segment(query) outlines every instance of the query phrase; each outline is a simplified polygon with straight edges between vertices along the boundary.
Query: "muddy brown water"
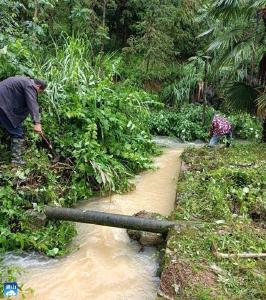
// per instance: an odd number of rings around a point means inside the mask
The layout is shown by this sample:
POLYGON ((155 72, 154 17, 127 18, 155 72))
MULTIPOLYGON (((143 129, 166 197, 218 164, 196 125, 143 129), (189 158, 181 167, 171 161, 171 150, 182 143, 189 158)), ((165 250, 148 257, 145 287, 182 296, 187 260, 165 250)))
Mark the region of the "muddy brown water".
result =
MULTIPOLYGON (((155 249, 146 248, 144 252, 139 252, 139 245, 129 240, 126 230, 122 229, 83 224, 77 224, 78 234, 73 244, 79 245, 79 249, 67 257, 56 260, 51 260, 43 264, 27 264, 27 272, 21 280, 26 286, 34 289, 34 295, 26 298, 33 300, 80 300, 101 299, 120 300, 124 299, 141 300, 155 299, 159 281, 156 276, 157 262, 155 249)), ((93 210, 131 215, 141 210, 156 212, 166 215, 170 213, 174 206, 176 190, 176 184, 180 163, 179 157, 182 151, 181 149, 168 149, 160 156, 155 159, 156 170, 143 173, 136 178, 136 189, 132 192, 121 195, 115 195, 92 202, 83 203, 80 207, 93 210)))

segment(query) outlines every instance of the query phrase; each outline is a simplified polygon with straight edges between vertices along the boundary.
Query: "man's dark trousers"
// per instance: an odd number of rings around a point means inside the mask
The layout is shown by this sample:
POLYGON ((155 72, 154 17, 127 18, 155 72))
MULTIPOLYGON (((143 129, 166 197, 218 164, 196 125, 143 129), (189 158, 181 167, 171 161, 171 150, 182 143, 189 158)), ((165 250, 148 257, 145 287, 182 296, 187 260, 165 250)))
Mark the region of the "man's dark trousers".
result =
POLYGON ((6 115, 3 111, 4 110, 0 109, 0 123, 2 127, 6 129, 11 138, 19 139, 23 139, 24 135, 23 129, 21 124, 17 127, 15 129, 6 115))

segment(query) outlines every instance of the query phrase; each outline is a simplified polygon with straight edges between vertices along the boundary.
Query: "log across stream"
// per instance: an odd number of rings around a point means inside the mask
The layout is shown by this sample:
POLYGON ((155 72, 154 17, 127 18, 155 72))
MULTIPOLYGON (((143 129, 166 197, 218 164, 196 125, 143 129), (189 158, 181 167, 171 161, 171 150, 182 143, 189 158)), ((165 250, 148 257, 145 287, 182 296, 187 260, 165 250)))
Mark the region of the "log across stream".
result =
MULTIPOLYGON (((25 283, 25 287, 32 287, 35 291, 34 296, 27 297, 27 299, 42 300, 76 300, 103 299, 118 300, 122 299, 147 300, 155 298, 159 280, 156 276, 157 262, 154 248, 146 248, 144 252, 139 253, 139 245, 129 239, 124 229, 85 224, 77 224, 78 234, 73 244, 80 248, 67 257, 38 264, 27 260, 26 266, 28 272, 20 279, 25 283)), ((136 177, 136 190, 127 194, 117 195, 91 202, 82 203, 78 208, 127 215, 131 215, 141 210, 150 211, 168 215, 174 207, 177 175, 180 168, 179 157, 182 151, 179 147, 165 150, 163 155, 155 159, 155 164, 159 169, 145 172, 136 177)))
POLYGON ((146 231, 146 232, 161 233, 167 234, 170 228, 179 226, 177 222, 172 222, 165 220, 150 219, 141 217, 131 216, 102 212, 69 208, 54 207, 46 206, 45 213, 48 218, 52 220, 63 220, 75 222, 93 224, 112 227, 128 229, 146 231))

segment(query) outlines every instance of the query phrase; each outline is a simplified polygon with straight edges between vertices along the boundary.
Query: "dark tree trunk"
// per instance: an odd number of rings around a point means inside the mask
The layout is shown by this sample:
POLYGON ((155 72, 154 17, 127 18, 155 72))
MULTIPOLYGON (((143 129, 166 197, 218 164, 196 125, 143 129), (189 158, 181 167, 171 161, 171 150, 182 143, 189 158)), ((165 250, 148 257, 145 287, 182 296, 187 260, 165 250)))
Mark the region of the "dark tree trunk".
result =
MULTIPOLYGON (((36 26, 38 24, 39 20, 38 21, 39 13, 39 2, 38 0, 34 0, 34 9, 33 22, 36 26)), ((37 42, 37 39, 36 32, 34 31, 32 36, 34 41, 37 42)))
POLYGON ((262 137, 262 141, 266 143, 266 118, 265 116, 263 123, 263 130, 262 137))
POLYGON ((73 19, 72 15, 73 7, 73 1, 71 0, 69 2, 69 14, 70 18, 69 19, 70 35, 74 34, 73 33, 73 19))
POLYGON ((258 76, 260 81, 262 85, 266 83, 266 54, 265 52, 259 64, 259 72, 258 76))
MULTIPOLYGON (((132 22, 131 18, 126 15, 128 14, 123 15, 125 10, 127 9, 128 1, 129 0, 121 0, 117 1, 117 7, 113 24, 115 24, 113 31, 115 32, 116 40, 116 44, 120 46, 121 47, 125 47, 127 43, 127 39, 131 36, 130 35, 131 32, 129 27, 132 22)), ((130 13, 134 14, 134 11, 130 13)), ((134 16, 131 17, 134 19, 134 16)))
MULTIPOLYGON (((102 27, 105 28, 106 24, 106 12, 107 4, 107 0, 103 0, 102 11, 102 27)), ((101 55, 103 55, 104 49, 104 39, 102 36, 101 41, 101 51, 100 49, 101 55)))
POLYGON ((34 11, 34 22, 37 23, 39 10, 39 4, 37 0, 34 1, 35 6, 34 11))
POLYGON ((204 81, 203 90, 203 112, 202 121, 204 127, 206 123, 206 118, 207 102, 207 98, 206 94, 208 83, 208 58, 206 58, 205 63, 204 78, 203 83, 204 81))

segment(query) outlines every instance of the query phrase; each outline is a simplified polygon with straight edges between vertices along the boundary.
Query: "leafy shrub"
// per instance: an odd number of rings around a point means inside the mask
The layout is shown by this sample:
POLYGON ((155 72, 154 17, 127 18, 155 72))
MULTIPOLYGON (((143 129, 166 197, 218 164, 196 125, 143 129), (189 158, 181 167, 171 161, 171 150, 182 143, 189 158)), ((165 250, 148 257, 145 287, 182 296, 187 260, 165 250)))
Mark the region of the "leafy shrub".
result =
POLYGON ((0 51, 0 79, 4 79, 10 76, 23 75, 23 74, 32 75, 32 72, 30 68, 30 56, 31 54, 29 50, 25 45, 24 41, 20 39, 10 39, 6 44, 0 51))
POLYGON ((233 125, 234 129, 234 135, 237 137, 244 139, 261 139, 262 131, 262 125, 260 121, 255 117, 247 113, 241 113, 234 115, 230 115, 228 118, 233 125))
POLYGON ((33 149, 26 154, 32 157, 30 163, 25 169, 8 168, 2 165, 2 169, 0 173, 0 229, 1 233, 0 242, 0 253, 16 249, 25 250, 30 250, 34 249, 52 256, 51 249, 58 248, 57 254, 61 255, 66 252, 65 244, 69 243, 75 234, 75 230, 74 225, 64 222, 49 222, 46 227, 33 229, 30 225, 30 216, 25 214, 25 210, 35 208, 41 209, 45 203, 55 205, 62 204, 62 199, 60 202, 60 197, 62 197, 67 187, 60 185, 60 171, 54 169, 47 164, 47 158, 44 152, 38 153, 33 149), (36 154, 36 158, 31 156, 36 154))
MULTIPOLYGON (((191 104, 182 106, 180 110, 176 111, 167 110, 153 111, 149 120, 150 131, 155 135, 164 135, 175 136, 185 141, 189 141, 199 139, 204 140, 208 140, 212 114, 215 110, 211 107, 206 107, 206 121, 204 126, 203 123, 203 111, 204 107, 200 105, 191 104)), ((245 139, 261 139, 262 127, 261 123, 257 118, 245 113, 241 114, 231 115, 228 118, 233 126, 233 133, 234 137, 245 139)))
MULTIPOLYGON (((157 150, 147 127, 147 120, 149 116, 149 106, 156 101, 155 97, 141 90, 136 89, 127 82, 115 84, 114 79, 117 61, 113 61, 108 57, 96 60, 96 65, 92 65, 92 59, 89 45, 82 39, 69 38, 65 40, 64 46, 51 49, 51 53, 38 53, 34 56, 33 71, 36 77, 47 79, 48 83, 47 93, 40 97, 39 101, 42 108, 42 123, 45 134, 52 142, 58 160, 54 160, 50 153, 42 149, 39 136, 33 132, 31 121, 26 120, 26 156, 27 164, 25 168, 11 168, 8 164, 7 146, 5 142, 0 146, 2 154, 1 161, 0 184, 0 253, 16 249, 23 250, 36 250, 51 256, 66 254, 66 246, 71 240, 75 234, 74 225, 66 222, 49 221, 45 227, 33 229, 28 224, 29 218, 24 210, 33 209, 41 211, 44 205, 71 206, 76 202, 83 199, 87 199, 93 194, 127 191, 131 188, 130 178, 137 172, 150 167, 152 162, 151 157, 157 150)), ((6 139, 1 131, 0 138, 6 139)))
POLYGON ((44 131, 52 138, 57 152, 63 159, 69 159, 74 162, 75 167, 71 177, 72 188, 67 200, 69 204, 92 194, 95 185, 102 190, 117 192, 130 188, 128 180, 133 173, 149 167, 151 163, 150 155, 156 152, 146 125, 149 114, 149 105, 154 102, 155 98, 141 90, 132 87, 128 82, 122 83, 114 83, 113 79, 116 61, 112 61, 108 58, 92 68, 90 47, 82 40, 68 38, 65 43, 64 47, 56 49, 56 53, 54 57, 47 60, 40 71, 40 77, 45 77, 49 83, 47 94, 42 100, 43 111, 42 115, 44 131))
POLYGON ((206 121, 204 126, 202 121, 203 115, 203 106, 199 105, 194 105, 192 104, 183 106, 179 111, 170 111, 166 110, 156 111, 151 114, 151 118, 149 120, 149 124, 151 132, 156 135, 166 135, 175 136, 185 141, 189 141, 199 139, 204 140, 208 140, 208 135, 211 118, 214 109, 209 107, 206 110, 206 121))

